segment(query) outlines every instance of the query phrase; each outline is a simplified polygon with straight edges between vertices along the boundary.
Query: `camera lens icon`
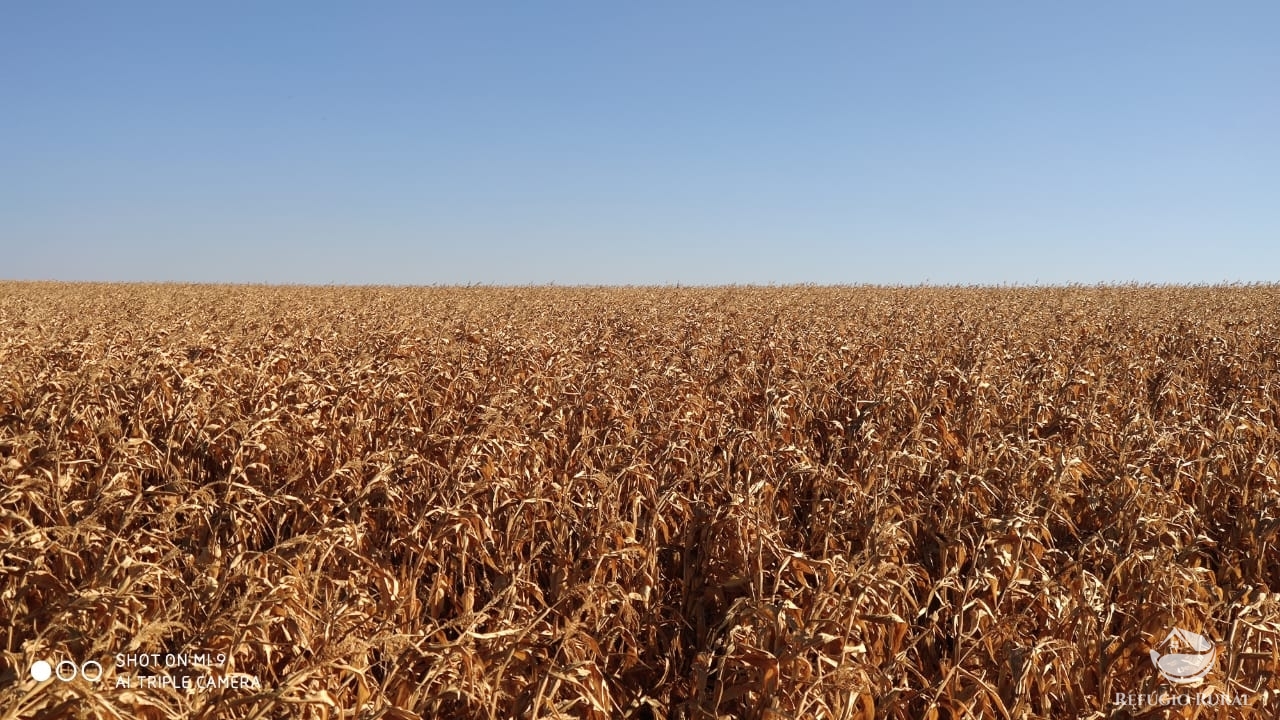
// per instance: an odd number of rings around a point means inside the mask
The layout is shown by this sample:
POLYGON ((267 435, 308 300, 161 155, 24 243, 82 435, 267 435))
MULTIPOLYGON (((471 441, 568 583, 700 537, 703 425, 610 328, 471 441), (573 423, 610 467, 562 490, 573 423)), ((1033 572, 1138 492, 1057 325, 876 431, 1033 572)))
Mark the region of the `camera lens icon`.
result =
POLYGON ((32 663, 30 670, 31 677, 38 682, 44 682, 54 677, 63 682, 70 682, 79 677, 90 683, 96 683, 100 681, 104 670, 99 662, 90 660, 78 665, 70 660, 62 660, 55 666, 44 660, 39 660, 32 663))

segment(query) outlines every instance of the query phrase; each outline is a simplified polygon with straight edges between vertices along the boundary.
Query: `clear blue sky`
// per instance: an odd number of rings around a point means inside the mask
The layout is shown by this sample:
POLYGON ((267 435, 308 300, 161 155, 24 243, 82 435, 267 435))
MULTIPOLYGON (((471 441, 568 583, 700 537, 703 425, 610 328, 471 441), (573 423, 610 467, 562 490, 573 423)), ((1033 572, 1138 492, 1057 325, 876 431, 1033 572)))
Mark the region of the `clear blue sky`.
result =
POLYGON ((0 10, 0 278, 340 283, 1049 283, 1117 281, 1196 282, 1280 280, 1280 2, 961 3, 523 2, 519 3, 103 2, 7 2, 0 10))

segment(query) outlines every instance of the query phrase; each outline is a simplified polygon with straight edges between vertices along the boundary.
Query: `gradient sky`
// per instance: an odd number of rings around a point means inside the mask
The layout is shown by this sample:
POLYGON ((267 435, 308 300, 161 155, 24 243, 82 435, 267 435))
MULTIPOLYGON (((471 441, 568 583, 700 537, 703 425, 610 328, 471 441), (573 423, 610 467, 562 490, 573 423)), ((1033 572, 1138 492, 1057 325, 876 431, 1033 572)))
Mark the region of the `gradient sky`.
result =
POLYGON ((535 3, 7 2, 0 10, 0 278, 318 283, 950 283, 1197 282, 1280 280, 1280 2, 954 3, 539 2, 535 3))

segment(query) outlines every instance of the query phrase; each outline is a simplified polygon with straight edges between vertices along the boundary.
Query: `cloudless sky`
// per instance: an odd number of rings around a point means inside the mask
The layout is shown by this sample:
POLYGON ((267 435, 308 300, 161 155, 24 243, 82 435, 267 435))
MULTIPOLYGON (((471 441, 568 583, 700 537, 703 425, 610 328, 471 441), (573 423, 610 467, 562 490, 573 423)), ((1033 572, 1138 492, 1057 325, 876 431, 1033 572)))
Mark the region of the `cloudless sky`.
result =
POLYGON ((140 2, 8 2, 0 8, 0 278, 318 283, 933 283, 1200 282, 1280 280, 1280 2, 963 3, 529 2, 510 3, 140 2))

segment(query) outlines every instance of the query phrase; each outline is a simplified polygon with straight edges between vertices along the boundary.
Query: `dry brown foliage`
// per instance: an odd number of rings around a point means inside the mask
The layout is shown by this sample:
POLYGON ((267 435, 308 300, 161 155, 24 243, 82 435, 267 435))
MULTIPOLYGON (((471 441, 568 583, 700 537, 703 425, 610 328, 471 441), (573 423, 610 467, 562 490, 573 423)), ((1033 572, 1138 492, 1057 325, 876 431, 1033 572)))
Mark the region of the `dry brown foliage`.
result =
POLYGON ((0 617, 6 618, 0 667, 0 718, 895 718, 1054 718, 1196 716, 1196 708, 1116 708, 1112 695, 1166 690, 1146 651, 1176 624, 1209 634, 1223 651, 1208 687, 1249 695, 1250 707, 1199 709, 1199 717, 1275 717, 1280 654, 1280 287, 1019 288, 413 289, 8 284, 0 284, 0 617), (263 688, 191 692, 112 688, 115 652, 224 651, 230 672, 257 674, 263 688), (101 659, 105 682, 35 683, 25 670, 35 658, 101 659))

